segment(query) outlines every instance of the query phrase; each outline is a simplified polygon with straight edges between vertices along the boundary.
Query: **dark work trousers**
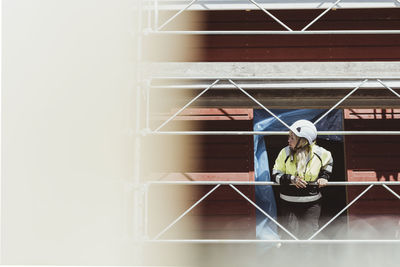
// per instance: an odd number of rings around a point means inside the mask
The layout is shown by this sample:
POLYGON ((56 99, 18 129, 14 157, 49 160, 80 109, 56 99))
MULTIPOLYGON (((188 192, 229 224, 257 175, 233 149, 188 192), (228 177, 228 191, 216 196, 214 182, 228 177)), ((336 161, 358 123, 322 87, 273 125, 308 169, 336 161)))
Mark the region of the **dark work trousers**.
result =
MULTIPOLYGON (((280 222, 285 228, 299 239, 302 240, 308 239, 310 237, 318 230, 319 226, 319 220, 321 212, 321 200, 305 203, 300 203, 288 202, 282 199, 280 200, 281 208, 281 218, 280 222)), ((290 236, 289 239, 293 239, 290 236)))

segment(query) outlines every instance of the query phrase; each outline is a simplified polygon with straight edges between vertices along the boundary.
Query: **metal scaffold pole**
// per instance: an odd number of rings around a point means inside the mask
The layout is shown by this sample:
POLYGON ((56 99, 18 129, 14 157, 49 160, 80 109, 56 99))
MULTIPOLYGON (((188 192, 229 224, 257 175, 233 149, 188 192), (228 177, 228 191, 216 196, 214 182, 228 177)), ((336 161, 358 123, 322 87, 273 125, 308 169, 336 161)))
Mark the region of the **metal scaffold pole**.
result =
POLYGON ((143 0, 139 0, 137 3, 136 15, 137 21, 136 44, 136 74, 135 96, 134 137, 134 151, 133 174, 133 179, 132 183, 133 193, 133 224, 134 254, 134 258, 135 264, 141 265, 142 261, 142 243, 141 245, 143 224, 142 220, 143 218, 143 204, 144 204, 141 187, 141 180, 140 178, 141 168, 141 100, 142 78, 140 68, 142 57, 142 45, 143 27, 142 22, 143 4, 143 0))

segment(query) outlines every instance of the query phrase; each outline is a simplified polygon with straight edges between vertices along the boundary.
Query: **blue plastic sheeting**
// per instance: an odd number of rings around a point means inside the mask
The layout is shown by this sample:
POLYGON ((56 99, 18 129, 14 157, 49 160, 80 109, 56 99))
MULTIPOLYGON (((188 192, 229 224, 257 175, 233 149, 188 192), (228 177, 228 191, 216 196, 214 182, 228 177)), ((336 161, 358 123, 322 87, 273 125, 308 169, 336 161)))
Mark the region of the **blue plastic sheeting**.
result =
MULTIPOLYGON (((271 181, 270 172, 268 162, 268 155, 263 135, 254 135, 254 147, 255 181, 271 181)), ((270 110, 278 117, 287 124, 290 125, 300 119, 306 119, 314 122, 324 114, 327 110, 317 109, 302 109, 298 110, 280 109, 278 110, 270 110)), ((288 131, 287 127, 285 126, 274 117, 264 110, 254 110, 254 131, 288 131)), ((272 186, 255 186, 256 204, 272 217, 276 220, 277 214, 276 205, 272 186)), ((274 223, 258 210, 256 212, 256 235, 257 239, 279 239, 277 232, 277 225, 274 223)), ((333 110, 320 121, 316 125, 318 131, 341 131, 343 123, 343 114, 342 110, 333 110)), ((343 141, 343 136, 320 136, 317 138, 322 138, 328 140, 343 141)))

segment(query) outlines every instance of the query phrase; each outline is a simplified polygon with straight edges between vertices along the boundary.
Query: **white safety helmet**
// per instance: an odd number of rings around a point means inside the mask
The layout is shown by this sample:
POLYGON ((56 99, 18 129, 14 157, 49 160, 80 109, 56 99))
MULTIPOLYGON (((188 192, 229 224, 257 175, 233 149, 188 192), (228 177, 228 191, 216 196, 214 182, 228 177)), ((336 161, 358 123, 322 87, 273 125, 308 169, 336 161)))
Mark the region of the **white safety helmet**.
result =
POLYGON ((299 120, 292 124, 291 128, 290 129, 296 136, 301 137, 302 137, 308 140, 309 144, 312 144, 315 140, 317 136, 317 130, 314 124, 311 122, 307 120, 299 120))

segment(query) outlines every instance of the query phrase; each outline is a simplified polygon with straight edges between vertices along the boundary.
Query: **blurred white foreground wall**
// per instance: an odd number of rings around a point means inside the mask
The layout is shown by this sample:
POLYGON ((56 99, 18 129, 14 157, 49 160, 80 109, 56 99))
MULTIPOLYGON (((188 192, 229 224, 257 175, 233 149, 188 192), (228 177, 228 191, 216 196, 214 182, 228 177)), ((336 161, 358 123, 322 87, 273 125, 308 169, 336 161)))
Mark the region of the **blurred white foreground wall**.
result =
POLYGON ((2 65, 3 69, 2 92, 2 217, 1 226, 2 264, 61 264, 98 265, 133 264, 135 255, 132 241, 132 193, 129 186, 133 178, 133 132, 134 128, 135 50, 134 32, 136 22, 135 11, 137 2, 133 0, 4 0, 3 4, 3 30, 2 65))
MULTIPOLYGON (((144 120, 143 105, 138 109, 137 98, 142 96, 141 72, 142 49, 138 49, 140 0, 4 0, 2 4, 3 33, 2 52, 2 146, 1 201, 1 265, 141 265, 146 257, 153 258, 163 254, 172 259, 182 259, 184 253, 173 248, 146 248, 138 240, 143 237, 143 196, 139 187, 147 179, 140 170, 151 170, 157 163, 153 159, 149 167, 142 159, 144 151, 163 151, 164 147, 141 146, 143 136, 135 134, 137 129, 137 119, 144 120)), ((173 200, 163 200, 162 211, 176 206, 173 200)), ((174 144, 174 151, 184 152, 180 148, 181 144, 174 144)), ((169 54, 174 50, 165 46, 169 54)))

